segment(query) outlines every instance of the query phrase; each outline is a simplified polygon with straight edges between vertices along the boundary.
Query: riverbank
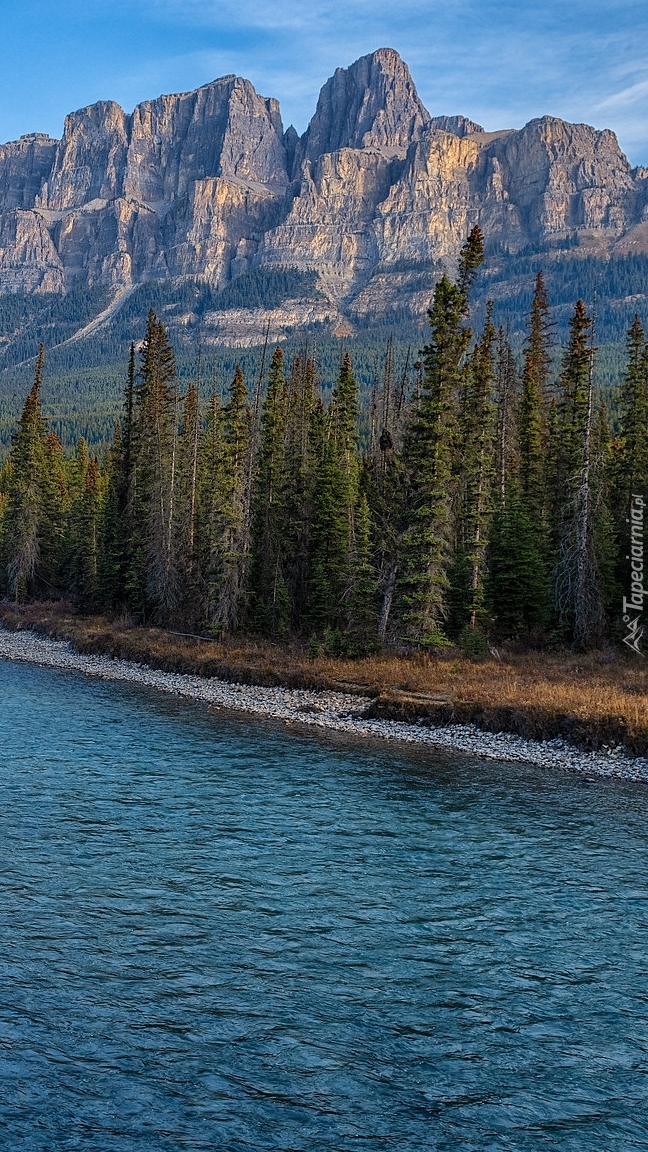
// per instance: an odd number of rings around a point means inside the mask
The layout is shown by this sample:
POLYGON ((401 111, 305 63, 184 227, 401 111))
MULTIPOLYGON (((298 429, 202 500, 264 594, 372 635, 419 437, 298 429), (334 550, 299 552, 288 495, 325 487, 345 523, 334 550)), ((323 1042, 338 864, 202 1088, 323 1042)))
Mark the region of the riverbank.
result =
POLYGON ((531 763, 543 768, 575 771, 584 775, 614 777, 648 783, 648 759, 629 755, 622 746, 586 751, 561 738, 537 741, 507 731, 489 732, 473 724, 457 723, 434 724, 429 715, 420 715, 414 720, 380 716, 381 696, 362 692, 358 681, 337 689, 317 683, 306 687, 288 687, 238 682, 189 672, 169 671, 115 656, 80 650, 67 639, 52 639, 29 628, 27 616, 19 614, 12 631, 5 627, 0 632, 0 658, 32 662, 45 666, 76 671, 95 677, 146 686, 212 706, 293 724, 352 736, 392 741, 504 761, 531 763))
POLYGON ((213 678, 237 684, 340 692, 369 697, 368 714, 373 719, 422 722, 439 727, 449 724, 469 724, 488 732, 507 732, 536 742, 560 738, 587 751, 622 745, 631 756, 648 756, 648 662, 623 649, 580 655, 569 652, 518 653, 507 651, 481 659, 469 659, 453 648, 434 655, 423 653, 405 658, 382 654, 355 661, 321 655, 313 659, 302 645, 275 645, 261 639, 235 638, 219 643, 152 628, 135 627, 127 621, 78 616, 65 601, 18 606, 0 603, 0 623, 10 630, 31 629, 40 635, 69 642, 76 651, 131 661, 162 671, 213 678))

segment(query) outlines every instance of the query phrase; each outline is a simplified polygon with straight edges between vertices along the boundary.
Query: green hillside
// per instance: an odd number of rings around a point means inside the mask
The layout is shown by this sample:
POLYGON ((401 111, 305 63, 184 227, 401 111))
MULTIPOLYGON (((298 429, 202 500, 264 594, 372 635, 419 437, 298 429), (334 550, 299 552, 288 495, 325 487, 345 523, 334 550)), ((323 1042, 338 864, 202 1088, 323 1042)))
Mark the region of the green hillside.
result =
MULTIPOLYGON (((141 339, 150 307, 165 321, 175 346, 180 377, 186 379, 195 377, 198 348, 205 334, 205 313, 236 308, 273 308, 288 300, 318 297, 317 274, 297 270, 260 268, 238 277, 219 293, 204 282, 190 279, 149 282, 126 295, 109 319, 85 337, 71 339, 112 303, 108 289, 78 290, 65 295, 5 295, 0 298, 0 448, 5 449, 30 380, 39 343, 46 346, 46 369, 43 401, 50 423, 67 446, 83 434, 93 445, 109 439, 120 404, 129 343, 141 339)), ((622 364, 625 335, 635 311, 648 321, 648 256, 639 255, 601 259, 570 249, 513 256, 499 251, 491 253, 476 282, 473 297, 473 325, 476 332, 482 325, 487 299, 494 300, 494 321, 507 329, 514 349, 521 350, 536 271, 544 269, 555 325, 555 359, 558 364, 572 307, 581 296, 591 308, 596 294, 598 359, 597 382, 604 389, 616 384, 622 364)), ((426 319, 414 319, 404 306, 382 315, 353 320, 356 335, 337 340, 324 325, 290 333, 283 346, 288 357, 314 346, 325 396, 335 380, 342 350, 350 348, 362 395, 367 398, 375 378, 381 374, 387 337, 393 338, 395 373, 402 372, 409 346, 411 365, 426 338, 426 319)), ((236 363, 241 363, 249 385, 258 375, 262 347, 228 349, 204 343, 202 375, 205 391, 214 383, 221 392, 230 382, 236 363)), ((410 287, 431 290, 440 273, 437 265, 407 265, 397 271, 407 271, 410 287)))

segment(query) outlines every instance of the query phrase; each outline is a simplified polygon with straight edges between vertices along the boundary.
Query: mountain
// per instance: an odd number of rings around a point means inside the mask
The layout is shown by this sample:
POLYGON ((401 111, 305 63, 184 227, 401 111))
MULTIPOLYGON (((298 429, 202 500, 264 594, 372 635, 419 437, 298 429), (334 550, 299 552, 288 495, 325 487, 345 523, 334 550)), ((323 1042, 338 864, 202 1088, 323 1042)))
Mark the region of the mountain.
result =
POLYGON ((258 95, 249 81, 229 75, 191 92, 144 101, 130 114, 106 100, 68 115, 60 142, 37 133, 0 147, 0 292, 51 294, 104 288, 111 302, 145 281, 201 277, 216 291, 254 269, 293 268, 316 274, 320 319, 353 321, 397 307, 424 312, 439 268, 451 266, 471 225, 480 224, 491 251, 514 253, 575 245, 595 255, 648 253, 648 170, 630 166, 613 133, 544 116, 520 129, 487 133, 464 116, 430 116, 419 97, 407 67, 395 50, 381 49, 336 72, 323 87, 312 121, 300 139, 291 127, 284 133, 278 101, 258 95))

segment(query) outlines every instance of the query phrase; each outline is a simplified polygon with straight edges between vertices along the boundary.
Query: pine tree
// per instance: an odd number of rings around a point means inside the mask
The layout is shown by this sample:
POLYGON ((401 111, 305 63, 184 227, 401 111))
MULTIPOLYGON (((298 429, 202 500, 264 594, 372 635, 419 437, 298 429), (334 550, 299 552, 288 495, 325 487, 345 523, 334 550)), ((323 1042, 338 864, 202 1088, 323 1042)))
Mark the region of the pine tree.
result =
POLYGON ((99 547, 98 534, 100 503, 100 472, 97 459, 93 457, 89 459, 84 470, 83 489, 78 510, 75 565, 78 583, 79 604, 81 611, 90 612, 96 608, 97 598, 98 551, 99 547))
POLYGON ((376 650, 378 643, 377 628, 378 624, 376 575, 372 561, 371 522, 369 506, 366 495, 362 493, 359 498, 354 517, 355 531, 351 570, 351 585, 349 599, 348 621, 344 640, 345 652, 352 657, 361 657, 376 650))
POLYGON ((309 571, 310 540, 314 508, 313 504, 317 462, 321 460, 325 433, 323 408, 317 393, 314 361, 306 357, 296 357, 288 380, 282 508, 283 568, 289 603, 292 628, 299 631, 306 607, 309 571))
POLYGON ((174 505, 173 540, 173 555, 175 559, 176 609, 176 622, 192 628, 197 626, 200 617, 199 576, 196 531, 199 515, 198 503, 199 497, 198 474, 200 450, 200 419, 198 390, 195 384, 190 382, 183 406, 182 424, 178 442, 176 491, 174 505))
POLYGON ((45 440, 45 455, 43 479, 43 490, 42 523, 39 566, 39 578, 47 595, 60 596, 62 584, 62 566, 64 558, 66 521, 69 508, 69 500, 66 465, 63 449, 58 436, 50 431, 45 440))
POLYGON ((547 387, 550 362, 550 339, 552 327, 547 294, 542 271, 538 271, 536 279, 535 290, 528 322, 529 334, 525 349, 521 396, 519 410, 520 479, 521 489, 529 515, 541 525, 546 519, 546 459, 548 432, 547 425, 547 387))
POLYGON ((223 412, 217 394, 213 390, 208 405, 206 425, 199 449, 197 513, 195 535, 195 547, 197 570, 197 599, 196 614, 210 628, 214 628, 223 573, 223 559, 225 524, 225 452, 223 436, 223 412))
POLYGON ((442 632, 451 548, 453 463, 457 431, 457 401, 464 378, 463 359, 471 341, 471 329, 465 324, 468 314, 468 291, 476 270, 483 259, 483 240, 477 227, 472 232, 462 252, 459 269, 459 282, 453 285, 445 275, 437 285, 429 318, 432 330, 432 341, 424 350, 425 375, 420 400, 404 438, 403 458, 407 485, 406 528, 402 541, 401 564, 397 590, 397 617, 406 636, 419 642, 436 642, 442 632))
POLYGON ((67 590, 76 595, 82 590, 83 574, 79 566, 81 523, 81 511, 89 462, 87 446, 84 438, 80 438, 77 444, 74 458, 68 465, 68 503, 63 546, 62 571, 62 580, 67 590))
POLYGON ((627 513, 628 501, 633 490, 644 492, 648 491, 648 345, 639 318, 636 313, 627 338, 627 364, 624 378, 619 395, 620 450, 618 454, 616 484, 624 518, 627 513))
POLYGON ((223 487, 221 552, 222 556, 222 577, 212 622, 217 631, 234 632, 239 625, 243 606, 242 601, 246 578, 245 565, 247 554, 245 515, 245 497, 248 451, 251 423, 251 414, 247 402, 247 393, 241 366, 237 365, 227 404, 224 411, 223 430, 223 487))
POLYGON ((504 500, 499 501, 494 515, 489 544, 490 557, 487 584, 487 599, 498 635, 508 639, 527 639, 545 625, 548 611, 546 567, 538 547, 538 526, 530 517, 526 501, 520 490, 518 481, 516 477, 508 482, 504 500))
POLYGON ((371 532, 374 554, 375 577, 380 595, 380 605, 377 623, 378 642, 384 643, 387 635, 396 584, 403 526, 404 486, 404 473, 401 453, 403 425, 408 410, 407 373, 409 362, 409 349, 396 398, 393 395, 391 339, 387 344, 382 392, 380 437, 375 435, 374 416, 378 408, 375 384, 371 410, 370 451, 364 467, 363 488, 367 495, 370 512, 371 532))
POLYGON ((570 340, 564 359, 561 380, 562 393, 559 409, 560 454, 558 458, 563 499, 557 510, 559 514, 559 555, 555 570, 555 599, 559 620, 578 648, 585 649, 593 646, 601 639, 604 621, 602 593, 597 544, 597 515, 599 511, 601 480, 593 449, 594 405, 593 388, 594 349, 591 337, 592 320, 582 300, 578 301, 570 325, 570 340))
POLYGON ((346 626, 345 608, 348 604, 351 584, 352 554, 355 544, 354 514, 358 498, 359 462, 357 443, 358 439, 358 391, 349 355, 345 354, 326 418, 325 439, 317 468, 313 500, 314 506, 310 556, 310 572, 308 596, 308 619, 312 630, 320 634, 327 631, 341 634, 346 626))
POLYGON ((177 602, 176 575, 173 534, 178 418, 178 404, 175 361, 165 328, 151 310, 148 318, 146 335, 141 352, 140 380, 135 392, 132 434, 129 438, 133 460, 132 509, 130 520, 130 538, 127 545, 129 564, 127 587, 131 607, 140 618, 145 619, 152 614, 160 621, 167 621, 177 602))
POLYGON ((46 428, 41 412, 41 395, 44 349, 41 343, 35 370, 34 383, 24 406, 18 430, 12 438, 11 469, 8 479, 4 523, 4 549, 9 595, 17 602, 35 593, 41 553, 45 500, 46 428))
POLYGON ((256 463, 252 505, 252 536, 250 578, 250 620, 255 628, 279 636, 284 635, 288 627, 289 605, 283 567, 284 551, 284 495, 287 404, 287 390, 282 349, 278 347, 274 353, 270 368, 268 386, 262 409, 259 450, 256 463))
POLYGON ((105 467, 105 489, 101 503, 99 530, 100 544, 96 588, 97 604, 110 612, 125 607, 129 600, 128 589, 139 583, 139 599, 142 600, 144 577, 140 569, 140 581, 134 581, 133 573, 138 566, 135 557, 139 556, 144 562, 144 554, 141 547, 141 534, 135 521, 136 503, 137 456, 136 401, 136 361, 135 345, 131 342, 126 386, 124 392, 123 420, 118 420, 105 467))
MULTIPOLYGON (((509 426, 518 443, 518 452, 510 454, 508 466, 504 461, 504 448, 498 431, 498 498, 491 535, 488 598, 497 633, 504 637, 527 638, 541 629, 549 620, 550 594, 549 533, 547 493, 553 490, 548 468, 549 430, 547 407, 547 377, 550 360, 549 345, 551 326, 546 289, 541 271, 538 275, 528 324, 529 336, 526 344, 519 402, 510 413, 517 421, 517 433, 509 426)), ((500 385, 500 413, 503 403, 500 385)), ((503 422, 500 414, 498 428, 503 422)))
POLYGON ((519 433, 519 380, 512 348, 502 328, 500 328, 498 338, 496 400, 497 413, 496 426, 496 490, 500 506, 505 504, 507 489, 513 480, 519 476, 520 468, 519 433))
POLYGON ((126 602, 126 542, 129 536, 127 529, 123 477, 123 449, 121 424, 118 420, 112 443, 105 462, 99 513, 97 571, 95 597, 97 607, 110 613, 123 608, 126 602))
POLYGON ((456 549, 451 571, 449 598, 452 608, 451 622, 457 635, 465 625, 474 633, 479 618, 483 615, 484 597, 485 556, 493 507, 493 490, 495 478, 495 423, 496 409, 494 403, 496 331, 492 322, 492 304, 488 303, 483 335, 474 350, 466 373, 460 413, 460 445, 458 457, 456 549))
POLYGON ((617 406, 619 425, 618 435, 610 441, 608 453, 608 480, 611 521, 614 539, 615 561, 614 587, 610 590, 609 579, 606 583, 608 601, 619 603, 629 579, 628 545, 629 541, 628 518, 632 494, 648 495, 648 346, 639 317, 635 314, 632 325, 627 334, 627 358, 624 378, 618 393, 617 406))

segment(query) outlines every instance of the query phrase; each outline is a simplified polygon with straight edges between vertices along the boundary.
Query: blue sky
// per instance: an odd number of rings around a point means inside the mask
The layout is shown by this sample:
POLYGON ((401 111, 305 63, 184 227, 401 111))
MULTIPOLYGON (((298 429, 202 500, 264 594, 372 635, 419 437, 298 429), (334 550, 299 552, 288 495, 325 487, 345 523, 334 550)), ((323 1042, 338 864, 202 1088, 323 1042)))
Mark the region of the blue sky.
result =
POLYGON ((331 0, 265 3, 235 0, 2 0, 2 52, 0 74, 0 141, 39 129, 59 137, 66 112, 101 99, 115 99, 130 111, 138 101, 160 94, 190 89, 229 72, 249 77, 259 92, 279 98, 285 126, 292 122, 302 132, 314 109, 319 88, 333 70, 382 45, 396 48, 408 63, 424 103, 433 114, 463 113, 490 129, 520 126, 533 117, 547 113, 614 129, 631 162, 648 164, 648 3, 644 0, 536 0, 397 0, 331 0))

